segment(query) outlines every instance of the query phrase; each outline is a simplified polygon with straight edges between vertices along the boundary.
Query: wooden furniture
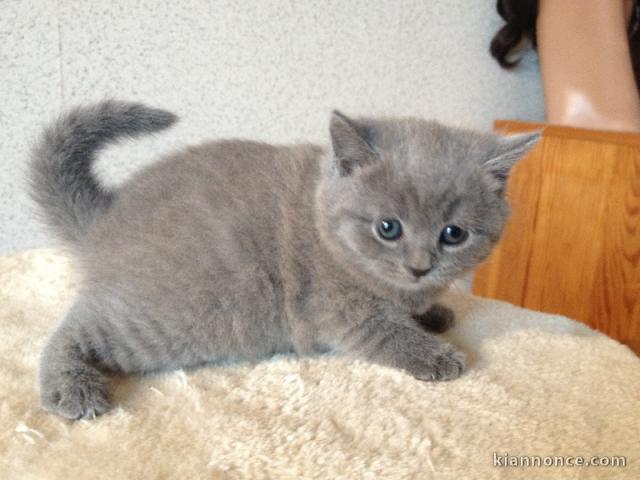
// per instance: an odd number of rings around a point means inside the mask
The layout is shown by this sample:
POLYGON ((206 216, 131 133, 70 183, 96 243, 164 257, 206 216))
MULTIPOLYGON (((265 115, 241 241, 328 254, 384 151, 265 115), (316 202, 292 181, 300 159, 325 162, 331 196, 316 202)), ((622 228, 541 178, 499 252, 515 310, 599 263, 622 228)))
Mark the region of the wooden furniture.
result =
MULTIPOLYGON (((475 294, 507 301, 530 309, 562 314, 583 322, 621 341, 640 354, 640 134, 606 132, 565 127, 546 126, 540 144, 516 166, 509 182, 508 195, 512 208, 512 215, 503 239, 489 260, 478 269, 474 278, 473 290, 475 294)), ((505 134, 539 129, 545 126, 519 122, 497 121, 495 129, 505 134)))

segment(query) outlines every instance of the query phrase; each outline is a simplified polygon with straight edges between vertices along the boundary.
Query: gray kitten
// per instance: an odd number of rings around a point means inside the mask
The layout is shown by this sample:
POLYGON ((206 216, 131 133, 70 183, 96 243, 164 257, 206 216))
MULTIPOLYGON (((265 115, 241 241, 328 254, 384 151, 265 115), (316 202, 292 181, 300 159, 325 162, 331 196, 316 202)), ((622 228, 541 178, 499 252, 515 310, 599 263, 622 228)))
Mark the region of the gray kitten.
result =
POLYGON ((485 259, 500 236, 508 211, 503 195, 509 168, 538 141, 539 134, 507 138, 457 129, 418 119, 350 119, 336 111, 330 122, 331 151, 312 145, 276 146, 248 141, 215 141, 174 154, 141 171, 117 191, 106 191, 90 171, 97 152, 113 139, 166 129, 177 119, 173 114, 137 104, 110 101, 72 111, 48 129, 34 153, 31 174, 32 192, 48 222, 75 254, 83 277, 79 295, 41 354, 40 391, 43 408, 73 420, 107 412, 110 406, 109 372, 139 373, 180 368, 225 361, 257 361, 281 352, 309 355, 330 351, 405 370, 422 381, 454 379, 463 371, 463 356, 427 330, 443 331, 452 321, 452 312, 433 301, 455 279, 485 259))

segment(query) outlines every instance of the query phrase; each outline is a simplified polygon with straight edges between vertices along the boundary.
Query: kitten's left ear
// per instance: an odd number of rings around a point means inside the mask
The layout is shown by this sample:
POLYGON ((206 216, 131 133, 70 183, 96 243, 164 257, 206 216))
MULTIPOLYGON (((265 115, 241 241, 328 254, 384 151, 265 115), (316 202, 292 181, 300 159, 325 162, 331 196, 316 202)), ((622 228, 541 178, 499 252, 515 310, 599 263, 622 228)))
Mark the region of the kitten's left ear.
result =
POLYGON ((349 118, 345 115, 337 111, 333 111, 330 126, 330 132, 334 156, 335 168, 340 176, 346 176, 351 174, 357 167, 361 167, 375 161, 376 155, 369 142, 370 133, 366 127, 349 118))
POLYGON ((504 186, 512 167, 534 147, 537 145, 541 138, 543 132, 539 131, 534 133, 520 134, 501 138, 499 145, 489 160, 484 163, 484 168, 504 186))

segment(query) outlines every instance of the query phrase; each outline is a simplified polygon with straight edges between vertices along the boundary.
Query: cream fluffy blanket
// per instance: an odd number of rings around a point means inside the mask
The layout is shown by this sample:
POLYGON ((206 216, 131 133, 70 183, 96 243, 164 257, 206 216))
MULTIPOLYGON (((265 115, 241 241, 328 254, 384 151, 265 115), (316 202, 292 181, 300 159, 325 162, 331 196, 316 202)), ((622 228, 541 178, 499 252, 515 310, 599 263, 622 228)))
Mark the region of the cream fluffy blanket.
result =
POLYGON ((332 358, 310 359, 277 358, 256 366, 218 367, 117 381, 116 399, 120 407, 94 421, 68 422, 39 410, 35 379, 39 350, 73 296, 74 282, 70 263, 54 250, 39 250, 0 259, 0 479, 257 479, 268 478, 369 479, 616 478, 640 479, 640 360, 625 347, 567 318, 542 314, 452 292, 446 300, 457 311, 458 325, 448 336, 468 354, 468 372, 460 379, 446 383, 423 383, 395 370, 332 358), (626 467, 504 467, 521 456, 540 456, 539 462, 550 461, 544 457, 626 456, 626 467))

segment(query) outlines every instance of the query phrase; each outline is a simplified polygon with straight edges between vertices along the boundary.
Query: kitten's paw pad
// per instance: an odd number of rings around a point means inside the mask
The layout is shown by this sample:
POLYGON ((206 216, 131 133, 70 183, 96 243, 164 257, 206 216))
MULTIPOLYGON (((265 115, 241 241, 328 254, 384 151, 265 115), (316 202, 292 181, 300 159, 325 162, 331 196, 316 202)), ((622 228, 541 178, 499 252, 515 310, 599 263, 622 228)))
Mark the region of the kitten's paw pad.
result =
POLYGON ((450 329, 455 324, 455 315, 452 310, 439 304, 435 304, 426 312, 420 315, 413 316, 414 318, 422 327, 431 332, 442 333, 450 329))
POLYGON ((56 388, 42 393, 42 405, 46 410, 66 418, 76 420, 84 418, 93 418, 108 411, 111 406, 108 386, 102 381, 91 381, 87 382, 77 381, 70 381, 56 388))
POLYGON ((459 377, 464 371, 465 366, 464 361, 464 355, 461 353, 452 349, 450 349, 434 357, 430 365, 422 371, 414 374, 418 379, 428 381, 442 381, 451 380, 459 377))

